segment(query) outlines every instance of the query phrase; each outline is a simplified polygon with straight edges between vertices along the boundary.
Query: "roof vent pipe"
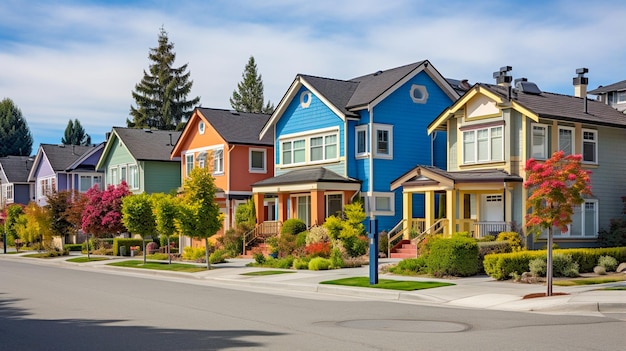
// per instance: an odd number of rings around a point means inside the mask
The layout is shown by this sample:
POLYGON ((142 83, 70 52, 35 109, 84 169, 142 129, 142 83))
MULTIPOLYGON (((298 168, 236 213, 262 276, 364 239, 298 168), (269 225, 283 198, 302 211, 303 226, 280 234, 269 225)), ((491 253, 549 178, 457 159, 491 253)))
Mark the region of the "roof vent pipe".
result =
POLYGON ((584 109, 584 113, 588 113, 587 98, 587 92, 588 78, 583 75, 589 72, 588 68, 580 68, 576 70, 577 77, 573 77, 573 83, 575 90, 575 96, 583 98, 584 109))

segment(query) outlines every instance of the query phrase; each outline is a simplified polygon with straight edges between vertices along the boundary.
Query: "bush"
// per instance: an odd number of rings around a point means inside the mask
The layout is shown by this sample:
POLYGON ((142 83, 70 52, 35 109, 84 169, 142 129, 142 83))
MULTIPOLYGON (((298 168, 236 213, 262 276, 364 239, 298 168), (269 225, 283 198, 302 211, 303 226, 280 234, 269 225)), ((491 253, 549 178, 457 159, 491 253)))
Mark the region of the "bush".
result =
POLYGON ((331 260, 325 258, 319 257, 315 257, 309 261, 309 270, 316 270, 314 271, 321 270, 327 270, 331 267, 332 263, 331 260))
POLYGON ((223 248, 227 252, 230 257, 235 257, 243 252, 243 240, 244 230, 239 227, 235 228, 231 228, 226 231, 223 236, 222 236, 217 239, 223 248))
POLYGON ((387 232, 384 231, 379 233, 379 244, 378 242, 379 248, 379 252, 385 253, 385 255, 388 253, 389 249, 389 237, 387 232))
POLYGON ((426 272, 426 259, 423 255, 416 258, 405 259, 401 261, 395 266, 389 269, 393 274, 407 275, 413 275, 426 272))
POLYGON ((477 274, 478 270, 478 246, 476 241, 472 238, 465 237, 461 235, 458 235, 448 239, 440 239, 432 241, 430 248, 430 252, 426 258, 427 272, 435 276, 444 276, 448 275, 455 276, 469 276, 477 274))
POLYGON ((262 265, 263 267, 278 268, 285 269, 289 269, 293 267, 294 260, 294 256, 289 256, 285 257, 276 259, 272 258, 271 257, 266 259, 262 265))
POLYGON ((542 258, 534 258, 536 259, 532 259, 529 263, 529 270, 532 275, 536 277, 545 277, 547 273, 547 260, 546 260, 542 258))
POLYGON ((292 219, 287 219, 283 224, 281 230, 281 237, 283 233, 284 234, 289 234, 294 235, 298 234, 307 230, 307 228, 305 222, 299 219, 295 218, 290 218, 292 219))
POLYGON ((602 247, 613 247, 626 246, 626 219, 611 219, 609 230, 603 229, 599 230, 598 237, 602 247))
POLYGON ((502 232, 497 235, 496 241, 507 242, 508 242, 510 246, 512 251, 518 251, 522 250, 523 247, 522 242, 522 238, 519 233, 515 232, 502 232))
POLYGON ((305 240, 305 244, 308 245, 315 243, 327 242, 331 241, 329 236, 328 231, 325 227, 321 226, 313 226, 307 233, 305 240))
POLYGON ((261 251, 253 251, 253 258, 257 264, 261 265, 267 260, 261 251))
POLYGON ((341 239, 342 242, 348 256, 351 257, 356 257, 361 256, 366 254, 368 249, 368 241, 367 237, 363 236, 348 236, 341 239))
POLYGON ((338 247, 334 247, 336 248, 332 248, 330 256, 331 263, 331 267, 334 268, 340 268, 344 267, 344 260, 341 251, 338 247))
POLYGON ((505 241, 494 241, 482 242, 478 241, 478 248, 479 252, 478 257, 478 268, 480 273, 485 273, 483 264, 484 258, 487 254, 501 253, 506 253, 512 251, 509 243, 505 241))
POLYGON ((281 234, 277 239, 277 244, 276 248, 278 249, 278 253, 279 257, 286 257, 292 255, 296 249, 297 245, 296 235, 286 232, 281 234))
POLYGON ((603 268, 607 271, 615 271, 618 265, 618 264, 617 260, 613 257, 609 256, 600 256, 598 260, 598 266, 604 267, 603 268))
POLYGON ((197 262, 204 262, 205 260, 206 252, 205 248, 201 247, 184 247, 182 255, 182 258, 185 260, 197 262))
POLYGON ((210 254, 209 259, 210 263, 213 264, 222 263, 226 262, 226 258, 229 258, 227 250, 223 249, 216 249, 215 251, 210 254))
POLYGON ((70 251, 81 251, 83 247, 83 245, 81 244, 65 244, 64 247, 65 250, 70 251))
POLYGON ((295 258, 293 262, 293 268, 299 270, 308 270, 309 263, 309 259, 307 258, 295 258))
POLYGON ((573 261, 572 255, 559 253, 553 254, 553 272, 554 276, 559 277, 575 277, 579 276, 579 264, 573 261))
MULTIPOLYGON (((175 247, 179 247, 179 236, 177 235, 171 235, 169 238, 170 246, 173 242, 174 246, 175 247)), ((168 243, 167 236, 163 235, 160 235, 159 239, 160 247, 167 246, 168 243)))
POLYGON ((486 255, 483 263, 486 274, 495 279, 500 280, 505 280, 510 278, 512 273, 520 275, 528 270, 530 261, 535 258, 540 257, 546 254, 545 251, 521 251, 517 252, 498 254, 492 254, 486 255))
POLYGON ((330 243, 326 242, 319 242, 315 243, 311 243, 305 247, 305 252, 307 256, 312 258, 315 257, 320 257, 329 258, 330 256, 331 248, 330 243))
POLYGON ((125 249, 126 255, 130 255, 130 247, 133 246, 138 246, 143 247, 143 243, 142 239, 126 238, 115 238, 113 241, 113 256, 118 256, 120 251, 119 248, 124 245, 125 249))

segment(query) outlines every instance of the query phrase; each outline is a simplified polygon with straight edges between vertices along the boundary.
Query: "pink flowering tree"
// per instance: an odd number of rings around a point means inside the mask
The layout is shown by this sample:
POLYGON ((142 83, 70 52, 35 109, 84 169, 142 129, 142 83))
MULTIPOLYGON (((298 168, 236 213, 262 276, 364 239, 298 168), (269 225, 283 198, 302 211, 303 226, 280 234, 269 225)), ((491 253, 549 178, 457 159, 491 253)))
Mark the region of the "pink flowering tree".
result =
POLYGON ((82 213, 82 230, 97 237, 107 234, 112 234, 127 231, 122 221, 122 201, 124 197, 131 194, 125 182, 123 182, 117 186, 110 185, 102 192, 96 184, 85 193, 86 201, 84 209, 82 213))
POLYGON ((581 166, 582 155, 564 155, 564 151, 557 151, 547 161, 538 161, 532 158, 527 161, 525 169, 527 179, 524 184, 525 188, 529 190, 530 195, 527 201, 528 214, 526 216, 526 226, 533 229, 547 230, 548 234, 547 252, 548 256, 546 277, 548 286, 547 295, 552 296, 552 256, 553 228, 558 228, 564 232, 568 230, 568 226, 572 221, 573 207, 584 203, 583 195, 591 195, 589 171, 583 170, 581 166))

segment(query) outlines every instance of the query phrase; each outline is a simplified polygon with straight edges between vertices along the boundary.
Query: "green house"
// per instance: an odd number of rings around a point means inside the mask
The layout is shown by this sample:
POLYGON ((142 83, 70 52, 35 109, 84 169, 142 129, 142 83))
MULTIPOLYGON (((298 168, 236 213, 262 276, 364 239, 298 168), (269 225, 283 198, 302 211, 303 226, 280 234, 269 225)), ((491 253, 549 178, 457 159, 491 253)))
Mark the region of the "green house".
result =
POLYGON ((97 170, 104 172, 104 186, 117 185, 123 181, 127 183, 129 190, 134 193, 167 193, 181 187, 181 173, 180 158, 169 159, 171 152, 181 133, 176 131, 136 129, 132 128, 113 127, 107 139, 105 148, 96 166, 97 170))

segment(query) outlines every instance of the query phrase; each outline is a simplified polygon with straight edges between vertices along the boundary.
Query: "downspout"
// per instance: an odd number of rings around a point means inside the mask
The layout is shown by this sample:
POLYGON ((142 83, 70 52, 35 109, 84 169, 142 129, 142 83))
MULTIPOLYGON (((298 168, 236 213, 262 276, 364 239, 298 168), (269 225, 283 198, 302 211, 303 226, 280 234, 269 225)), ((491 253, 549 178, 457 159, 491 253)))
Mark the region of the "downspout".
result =
POLYGON ((225 230, 231 229, 233 217, 231 213, 231 202, 229 198, 228 198, 230 193, 230 189, 231 169, 231 159, 230 155, 231 151, 235 148, 235 145, 231 145, 228 150, 228 163, 227 182, 227 189, 225 192, 226 208, 226 212, 229 218, 228 219, 228 224, 229 228, 225 228, 225 230))
POLYGON ((368 158, 369 164, 369 182, 368 187, 367 198, 370 215, 370 220, 374 220, 374 212, 372 207, 373 187, 374 182, 373 178, 374 176, 373 153, 375 142, 374 130, 373 126, 374 122, 374 112, 372 106, 368 105, 368 110, 370 119, 369 124, 369 134, 370 138, 368 158))
POLYGON ((432 135, 431 136, 431 166, 435 167, 434 166, 434 143, 437 136, 437 131, 434 131, 432 135))

